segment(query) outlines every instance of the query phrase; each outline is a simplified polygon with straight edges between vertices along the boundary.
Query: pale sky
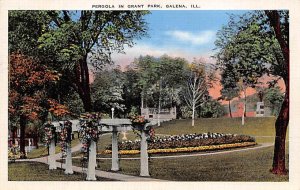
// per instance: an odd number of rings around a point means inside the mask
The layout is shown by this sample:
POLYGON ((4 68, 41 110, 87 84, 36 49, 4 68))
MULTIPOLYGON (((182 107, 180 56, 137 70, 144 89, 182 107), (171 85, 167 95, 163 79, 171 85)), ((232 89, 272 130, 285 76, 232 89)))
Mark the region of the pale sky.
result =
POLYGON ((174 57, 181 57, 186 58, 189 62, 196 58, 204 57, 211 63, 215 62, 209 57, 213 55, 214 43, 217 31, 228 22, 229 16, 228 14, 242 14, 247 11, 223 11, 217 10, 211 11, 207 10, 197 11, 184 10, 176 11, 151 11, 151 14, 147 15, 145 18, 149 28, 148 33, 148 37, 144 37, 139 40, 135 40, 136 44, 131 48, 125 47, 125 54, 114 54, 113 59, 115 63, 122 66, 130 64, 133 60, 141 55, 150 55, 158 57, 164 54, 174 57))

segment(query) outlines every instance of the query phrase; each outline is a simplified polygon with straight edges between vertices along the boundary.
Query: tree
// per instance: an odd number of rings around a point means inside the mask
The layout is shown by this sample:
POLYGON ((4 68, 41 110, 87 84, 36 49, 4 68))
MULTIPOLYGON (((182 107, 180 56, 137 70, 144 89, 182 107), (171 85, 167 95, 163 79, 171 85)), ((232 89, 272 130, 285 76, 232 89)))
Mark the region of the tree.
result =
POLYGON ((136 59, 132 67, 136 68, 136 69, 139 74, 139 79, 138 84, 141 90, 141 107, 144 107, 144 105, 157 108, 158 120, 158 125, 160 125, 160 112, 162 107, 169 108, 177 105, 180 103, 180 99, 179 94, 183 85, 184 81, 186 81, 187 71, 187 67, 188 63, 185 59, 178 57, 171 57, 167 55, 163 55, 160 57, 146 56, 136 59))
POLYGON ((215 73, 206 71, 206 67, 205 66, 201 60, 194 60, 192 64, 190 66, 190 74, 185 91, 184 98, 188 106, 192 111, 192 126, 194 126, 195 112, 196 108, 198 108, 204 100, 203 98, 205 93, 206 93, 214 80, 214 74, 215 73))
POLYGON ((26 126, 28 121, 38 119, 39 117, 43 117, 48 110, 53 112, 57 115, 62 115, 68 113, 67 108, 64 106, 59 104, 54 100, 52 100, 47 97, 46 90, 47 86, 59 80, 59 74, 56 72, 47 68, 47 67, 38 63, 38 61, 33 58, 23 55, 19 53, 11 53, 9 61, 9 121, 17 121, 20 127, 20 151, 25 158, 25 132, 26 126))
POLYGON ((272 114, 273 115, 278 116, 282 103, 284 99, 284 94, 283 94, 278 86, 274 87, 272 87, 265 90, 264 97, 265 101, 266 99, 267 104, 269 104, 271 108, 272 114))
POLYGON ((126 108, 125 112, 126 114, 130 114, 131 112, 134 113, 138 114, 141 106, 141 96, 142 90, 139 85, 139 73, 136 68, 132 68, 129 66, 125 69, 124 74, 125 79, 123 87, 123 92, 124 92, 122 96, 124 100, 124 103, 126 108))
POLYGON ((273 167, 271 171, 276 174, 285 174, 287 173, 285 165, 285 147, 286 133, 288 125, 289 119, 289 70, 290 66, 289 55, 289 15, 287 11, 280 11, 282 12, 274 11, 265 11, 269 21, 270 26, 272 27, 276 38, 280 46, 281 52, 283 57, 283 61, 277 61, 284 69, 281 76, 285 83, 285 95, 280 112, 278 116, 275 124, 276 130, 276 134, 274 152, 273 167))
POLYGON ((78 96, 72 87, 70 81, 66 75, 69 75, 69 73, 61 69, 60 66, 55 58, 54 51, 50 52, 45 52, 40 49, 38 40, 41 36, 49 31, 53 23, 51 17, 47 11, 17 10, 10 10, 9 13, 9 25, 8 30, 9 52, 19 52, 25 55, 34 57, 38 60, 39 64, 45 64, 49 69, 59 71, 60 75, 60 80, 55 82, 48 85, 46 90, 48 98, 56 99, 60 103, 68 106, 71 112, 79 115, 82 110, 82 103, 78 96))
POLYGON ((42 57, 38 49, 38 39, 42 34, 46 32, 51 21, 51 19, 45 11, 39 11, 17 10, 10 10, 8 13, 8 44, 9 52, 16 52, 18 51, 25 55, 37 57, 42 57))
POLYGON ((120 69, 117 68, 109 70, 106 70, 96 73, 94 82, 93 82, 91 86, 92 92, 92 96, 94 104, 94 109, 95 111, 99 111, 105 113, 109 113, 111 112, 111 108, 115 108, 116 115, 120 114, 124 112, 126 108, 124 104, 123 94, 124 94, 123 90, 124 86, 124 75, 120 69))
POLYGON ((288 11, 256 11, 237 17, 232 16, 228 24, 218 32, 218 38, 215 43, 219 50, 216 56, 219 64, 224 66, 226 69, 226 65, 230 64, 234 65, 248 82, 248 84, 253 85, 257 83, 258 78, 265 74, 282 78, 285 84, 285 95, 280 112, 275 122, 276 133, 274 149, 273 165, 272 172, 276 174, 286 174, 285 159, 285 142, 286 134, 289 118, 289 33, 289 15, 288 11))
POLYGON ((90 74, 88 65, 92 66, 96 69, 101 69, 104 65, 112 62, 111 55, 113 52, 122 53, 125 45, 126 46, 132 47, 134 44, 133 40, 136 38, 140 38, 146 34, 146 24, 143 18, 144 15, 148 14, 148 11, 84 11, 47 11, 47 13, 52 19, 52 21, 48 32, 44 33, 39 39, 40 46, 39 47, 44 53, 54 58, 53 62, 63 71, 62 74, 70 81, 73 88, 79 95, 83 103, 85 111, 90 111, 93 109, 92 105, 90 87, 90 74))
POLYGON ((221 74, 221 79, 220 81, 223 87, 221 90, 221 95, 223 95, 219 98, 228 101, 229 105, 228 105, 230 117, 232 118, 231 105, 231 100, 234 98, 239 96, 239 92, 240 90, 237 84, 239 79, 237 74, 232 70, 234 69, 232 65, 228 65, 223 71, 221 74))
POLYGON ((216 100, 212 99, 212 97, 208 96, 205 101, 202 105, 201 107, 200 114, 199 112, 200 117, 207 118, 215 118, 222 117, 224 115, 225 111, 223 106, 216 100))

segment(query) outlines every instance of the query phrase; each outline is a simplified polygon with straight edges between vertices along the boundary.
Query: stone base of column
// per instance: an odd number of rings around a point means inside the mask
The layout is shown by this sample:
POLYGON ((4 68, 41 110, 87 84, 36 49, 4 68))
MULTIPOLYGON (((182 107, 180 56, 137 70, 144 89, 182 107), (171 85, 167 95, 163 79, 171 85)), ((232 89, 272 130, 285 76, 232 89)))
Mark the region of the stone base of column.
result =
POLYGON ((57 169, 57 167, 55 159, 53 159, 50 155, 48 158, 49 168, 49 170, 53 170, 57 169))
POLYGON ((150 174, 146 172, 144 172, 142 173, 141 171, 140 176, 145 177, 150 177, 150 174))
POLYGON ((73 170, 65 170, 64 173, 68 175, 70 175, 74 173, 73 170))
POLYGON ((88 181, 96 181, 96 177, 94 176, 89 176, 85 179, 88 181))
POLYGON ((117 168, 111 168, 111 171, 119 171, 121 169, 117 168))
POLYGON ((56 170, 58 168, 55 166, 49 166, 49 170, 56 170))

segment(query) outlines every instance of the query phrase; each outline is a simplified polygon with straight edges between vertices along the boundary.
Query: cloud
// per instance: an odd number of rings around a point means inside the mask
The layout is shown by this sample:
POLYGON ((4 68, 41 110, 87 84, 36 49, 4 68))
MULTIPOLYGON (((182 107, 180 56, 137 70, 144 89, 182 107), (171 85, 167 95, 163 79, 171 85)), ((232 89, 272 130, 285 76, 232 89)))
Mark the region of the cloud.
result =
POLYGON ((176 49, 175 47, 163 46, 158 47, 154 45, 147 44, 143 44, 139 43, 132 47, 132 48, 127 47, 126 46, 124 50, 125 54, 118 54, 116 53, 112 54, 112 58, 115 63, 116 64, 120 65, 123 67, 127 65, 128 65, 134 61, 134 58, 138 58, 140 56, 144 56, 148 55, 156 57, 159 57, 165 54, 166 54, 172 57, 181 57, 186 59, 190 62, 195 58, 200 58, 200 57, 204 58, 208 60, 208 62, 212 62, 214 61, 210 59, 211 52, 192 52, 183 48, 177 47, 176 49))
POLYGON ((215 35, 215 31, 210 30, 202 31, 196 33, 192 33, 187 31, 174 30, 172 31, 166 31, 165 34, 169 36, 170 36, 176 40, 184 42, 193 44, 194 45, 201 45, 206 44, 210 42, 214 39, 215 35))

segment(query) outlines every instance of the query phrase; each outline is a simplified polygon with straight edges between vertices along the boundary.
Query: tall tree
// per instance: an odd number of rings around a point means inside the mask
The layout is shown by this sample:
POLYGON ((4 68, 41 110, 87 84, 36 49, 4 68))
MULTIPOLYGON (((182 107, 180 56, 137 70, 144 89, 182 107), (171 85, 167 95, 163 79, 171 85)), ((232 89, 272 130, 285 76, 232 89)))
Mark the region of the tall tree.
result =
POLYGON ((289 53, 289 15, 287 11, 265 11, 268 18, 269 23, 273 30, 275 36, 280 46, 281 52, 284 60, 278 62, 284 70, 280 76, 283 78, 285 85, 285 95, 280 112, 278 116, 275 124, 276 132, 275 142, 273 163, 273 167, 271 171, 276 174, 286 174, 287 172, 285 165, 285 147, 286 133, 288 125, 289 119, 289 70, 290 66, 289 53))
POLYGON ((71 75, 67 71, 60 69, 61 66, 55 58, 55 51, 53 48, 52 52, 45 52, 40 49, 38 39, 44 34, 50 31, 53 24, 52 19, 48 11, 19 10, 10 10, 9 13, 8 42, 9 52, 12 53, 20 52, 25 55, 34 57, 38 59, 40 64, 45 64, 50 70, 50 68, 57 71, 62 74, 59 81, 57 81, 53 84, 49 85, 46 90, 49 97, 56 100, 61 103, 69 105, 72 112, 79 114, 82 110, 82 103, 78 96, 72 87, 67 75, 71 75))
POLYGON ((10 55, 9 64, 9 117, 10 121, 13 120, 18 121, 20 128, 20 151, 25 158, 25 132, 26 126, 28 121, 37 119, 43 117, 48 110, 53 112, 57 115, 64 114, 68 112, 65 106, 59 104, 54 100, 49 99, 46 89, 50 84, 55 82, 60 79, 58 73, 54 71, 49 69, 45 66, 38 63, 38 61, 30 57, 18 53, 14 53, 10 55))
POLYGON ((275 144, 274 148, 273 167, 271 171, 276 174, 286 174, 285 159, 285 145, 286 131, 289 119, 289 42, 289 15, 288 11, 254 11, 238 17, 232 16, 227 26, 225 26, 218 32, 217 39, 215 43, 219 50, 216 56, 219 64, 225 67, 230 64, 239 70, 239 72, 247 84, 251 85, 255 85, 258 79, 265 74, 273 76, 281 77, 285 83, 285 97, 278 117, 275 124, 276 132, 275 144))
POLYGON ((237 74, 234 70, 234 68, 232 65, 228 65, 222 72, 221 75, 221 79, 220 81, 223 88, 221 90, 221 95, 223 95, 219 98, 228 101, 228 104, 229 114, 232 119, 231 104, 231 100, 234 98, 239 96, 239 92, 240 90, 237 84, 239 79, 237 74))
POLYGON ((204 101, 203 97, 208 90, 211 86, 213 81, 214 81, 214 72, 208 71, 207 70, 206 65, 200 60, 194 60, 190 66, 190 74, 189 78, 187 82, 187 85, 185 89, 185 93, 184 98, 188 106, 192 111, 192 126, 194 126, 195 114, 196 108, 198 108, 204 101))
POLYGON ((114 108, 117 116, 124 113, 124 112, 126 108, 124 104, 123 94, 124 94, 123 90, 125 81, 125 78, 123 72, 119 69, 117 68, 109 70, 106 70, 96 73, 94 82, 93 82, 91 86, 92 92, 92 96, 94 104, 94 110, 109 114, 111 112, 111 108, 114 108))
POLYGON ((124 74, 125 80, 123 88, 123 92, 124 92, 122 96, 123 96, 124 102, 126 109, 126 114, 128 114, 132 111, 136 111, 140 110, 141 104, 141 94, 142 90, 139 85, 139 73, 136 68, 132 68, 129 66, 125 69, 124 74))
POLYGON ((148 11, 84 11, 47 11, 47 14, 52 18, 52 22, 49 31, 45 33, 39 38, 40 48, 44 53, 55 59, 56 66, 63 70, 62 74, 67 77, 68 80, 79 95, 83 103, 85 111, 90 111, 93 109, 92 105, 90 87, 90 79, 89 64, 96 69, 101 69, 104 65, 112 62, 111 55, 113 52, 122 53, 125 46, 129 46, 130 47, 134 45, 134 39, 140 38, 146 34, 147 25, 144 19, 144 15, 148 14, 148 11))
POLYGON ((39 11, 17 10, 10 10, 8 13, 8 44, 9 52, 20 52, 25 55, 38 57, 42 57, 38 49, 38 38, 44 33, 48 30, 48 26, 51 22, 51 18, 47 14, 45 11, 39 11))
MULTIPOLYGON (((141 105, 153 106, 157 108, 158 116, 159 118, 161 107, 168 108, 175 106, 180 101, 179 95, 180 89, 185 84, 183 84, 186 80, 188 63, 185 59, 177 57, 171 57, 167 55, 162 55, 161 57, 157 57, 147 56, 142 57, 142 56, 135 60, 134 64, 139 74, 139 84, 142 91, 141 98, 142 96, 142 101, 141 105)), ((160 120, 158 117, 158 125, 160 124, 160 120)))

